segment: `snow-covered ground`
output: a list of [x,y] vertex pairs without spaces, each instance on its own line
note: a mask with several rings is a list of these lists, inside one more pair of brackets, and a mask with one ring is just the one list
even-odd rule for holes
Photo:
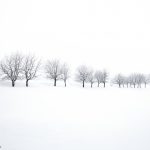
[[[23,55],[30,54],[40,58],[42,62],[40,75],[45,77],[45,63],[49,60],[58,59],[62,62],[69,64],[70,72],[72,73],[71,78],[74,79],[76,68],[81,65],[85,65],[94,70],[101,70],[105,69],[110,73],[108,77],[112,77],[119,73],[126,75],[133,73],[137,73],[150,74],[150,10],[150,0],[55,0],[0,0],[0,60],[17,51]],[[15,89],[11,87],[11,83],[0,79],[0,150],[150,150],[150,86],[146,89],[122,88],[120,89],[116,86],[107,85],[106,89],[96,87],[96,84],[92,90],[88,84],[84,90],[79,83],[70,82],[65,89],[64,84],[60,83],[57,87],[53,87],[53,83],[47,80],[36,80],[29,83],[30,87],[26,89],[24,81],[17,81]]]
[[26,88],[22,86],[18,86],[14,88],[4,85],[4,82],[1,82],[0,91],[0,145],[2,146],[1,150],[150,150],[150,105],[149,88],[145,89],[123,89],[108,87],[105,89],[96,87],[92,89],[88,87],[84,89],[78,86],[70,86],[66,88],[62,86],[54,87],[47,82],[47,85],[43,84]]

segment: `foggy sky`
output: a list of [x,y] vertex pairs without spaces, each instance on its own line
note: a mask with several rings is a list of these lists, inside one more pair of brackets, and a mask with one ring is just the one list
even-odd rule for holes
[[20,51],[26,53],[34,53],[46,60],[48,58],[58,58],[71,64],[73,68],[77,67],[80,64],[86,64],[93,67],[102,69],[105,68],[113,72],[120,72],[129,73],[133,71],[136,72],[143,72],[150,73],[150,61],[149,57],[150,43],[150,2],[146,0],[104,0],[41,0],[0,0],[0,58],[14,51]]

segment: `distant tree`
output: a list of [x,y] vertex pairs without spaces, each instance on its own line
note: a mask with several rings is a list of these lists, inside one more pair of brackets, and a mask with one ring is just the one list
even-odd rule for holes
[[77,68],[76,81],[81,82],[82,82],[83,89],[85,86],[85,82],[87,82],[89,74],[88,68],[85,66],[83,65]]
[[133,73],[129,76],[130,88],[133,84],[134,89],[135,88],[138,82],[138,78],[137,73]]
[[29,55],[27,56],[26,56],[23,62],[23,76],[25,77],[26,81],[26,87],[28,87],[28,82],[33,79],[37,77],[37,72],[40,66],[40,62],[42,62],[35,57],[36,56]]
[[102,79],[102,72],[98,70],[98,71],[95,72],[95,78],[97,82],[98,86],[98,88],[100,84]]
[[64,82],[66,88],[67,82],[67,80],[70,76],[70,70],[68,65],[67,64],[63,64],[61,68],[61,78]]
[[146,89],[147,84],[149,84],[150,82],[150,75],[144,75],[143,83],[144,83]]
[[61,65],[59,60],[54,60],[50,61],[51,60],[47,61],[47,63],[45,67],[46,72],[47,76],[47,78],[54,80],[54,86],[56,86],[56,82],[61,79],[61,73],[62,75],[61,70]]
[[104,69],[101,73],[101,75],[100,82],[103,83],[104,87],[105,88],[108,78],[108,72],[105,70]]
[[144,75],[139,73],[137,74],[136,75],[136,81],[139,89],[140,87],[141,89],[141,85],[144,81]]
[[125,78],[124,76],[124,85],[125,83],[128,89],[130,83],[129,78],[127,75]]
[[22,65],[23,57],[22,55],[18,53],[14,53],[14,54],[9,55],[11,56],[6,56],[0,63],[0,68],[1,74],[3,79],[6,79],[11,80],[12,84],[12,87],[16,86],[15,85],[16,80],[19,79],[21,71],[22,71]]
[[132,87],[133,84],[134,88],[136,87],[136,82],[137,84],[136,78],[136,74],[134,73],[135,74],[131,74],[129,77],[130,88],[131,87]]
[[87,83],[88,81],[91,85],[91,89],[93,86],[94,81],[95,83],[94,71],[92,70],[90,70],[89,73],[87,80]]
[[114,84],[118,84],[119,88],[121,88],[121,85],[125,84],[124,83],[124,79],[125,79],[123,75],[119,74],[117,75],[116,75],[112,81]]

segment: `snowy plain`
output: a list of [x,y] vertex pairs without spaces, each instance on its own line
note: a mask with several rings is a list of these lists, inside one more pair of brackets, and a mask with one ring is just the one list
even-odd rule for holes
[[1,80],[0,93],[0,144],[3,150],[51,150],[125,150],[150,150],[150,105],[149,92],[150,88],[132,89],[113,87],[108,86],[104,89],[95,87],[92,89],[89,87],[83,88],[76,84],[73,87],[70,83],[65,89],[60,83],[57,88],[52,86],[49,81],[41,83],[42,82],[32,81],[31,86],[27,88],[22,83],[17,83],[15,88],[9,87],[9,84]]
[[[140,89],[111,87],[109,84],[106,89],[94,87],[93,89],[87,87],[84,89],[79,85],[75,83],[69,83],[65,89],[63,83],[54,88],[49,81],[32,81],[29,88],[26,88],[22,82],[17,82],[14,89],[9,82],[0,80],[0,150],[150,150],[150,87]],[[68,63],[71,69],[71,74],[80,65],[84,65],[91,66],[95,70],[99,69],[101,70],[106,69],[112,76],[121,73],[125,75],[136,72],[150,74],[150,61],[149,57],[150,49],[150,0],[67,0],[0,0],[0,60],[4,57],[14,52],[18,51],[24,54],[34,54],[42,59],[42,66],[47,59],[57,58]]]

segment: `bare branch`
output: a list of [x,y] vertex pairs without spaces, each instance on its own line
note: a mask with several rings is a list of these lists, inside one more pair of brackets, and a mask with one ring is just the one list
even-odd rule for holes
[[95,81],[94,72],[92,69],[89,71],[88,79],[87,77],[87,83],[88,81],[91,85],[91,89],[92,88]]
[[13,88],[15,85],[15,83],[18,78],[19,80],[20,74],[22,71],[22,66],[23,56],[21,54],[17,53],[13,54],[9,56],[6,56],[0,63],[0,68],[3,80],[4,79],[11,80]]
[[67,80],[70,76],[70,70],[67,64],[65,62],[61,67],[61,78],[64,82],[65,84],[65,86],[66,88]]
[[81,82],[82,82],[82,85],[84,89],[85,83],[88,79],[89,73],[88,68],[86,66],[82,65],[83,66],[78,67],[76,77],[76,81]]
[[62,75],[61,70],[61,68],[60,61],[56,59],[51,61],[50,60],[46,62],[48,63],[46,64],[45,68],[47,76],[47,78],[54,80],[54,86],[56,86],[57,79],[58,80],[62,79],[61,78],[61,73]]
[[119,74],[117,75],[116,75],[112,81],[114,84],[118,84],[118,85],[120,89],[122,84],[124,87],[125,77],[123,75]]
[[23,76],[25,77],[26,81],[26,87],[28,87],[28,83],[30,79],[31,80],[37,77],[37,72],[41,64],[41,61],[36,58],[36,57],[32,55],[29,55],[25,57],[23,64]]

